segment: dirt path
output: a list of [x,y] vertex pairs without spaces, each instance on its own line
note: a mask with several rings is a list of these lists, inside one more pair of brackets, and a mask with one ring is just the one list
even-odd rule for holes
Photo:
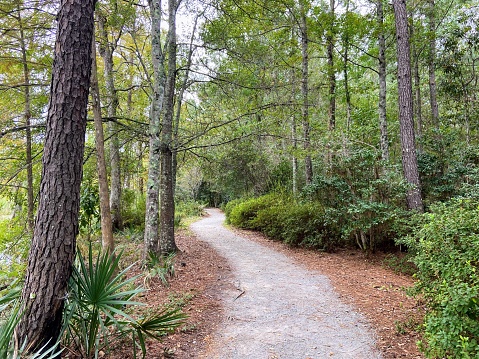
[[194,224],[190,227],[200,239],[210,244],[231,263],[234,275],[233,281],[234,287],[222,293],[225,308],[226,318],[219,327],[207,349],[198,358],[245,359],[299,359],[344,358],[365,359],[382,358],[375,348],[375,342],[366,320],[349,306],[342,303],[334,291],[328,278],[314,271],[307,271],[283,254],[241,237],[223,227],[224,216],[219,210],[208,209],[209,216]]

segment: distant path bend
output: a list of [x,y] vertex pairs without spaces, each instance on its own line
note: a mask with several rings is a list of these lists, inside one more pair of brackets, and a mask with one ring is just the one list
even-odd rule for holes
[[230,262],[235,277],[234,282],[236,289],[223,294],[226,317],[214,335],[212,344],[200,358],[217,359],[321,359],[325,358],[358,359],[381,359],[381,355],[375,348],[375,341],[366,320],[349,306],[342,303],[334,291],[328,278],[316,272],[307,270],[282,254],[241,237],[222,226],[225,217],[222,212],[216,209],[207,209],[209,216],[193,224],[191,228],[201,240],[210,244],[224,257]]

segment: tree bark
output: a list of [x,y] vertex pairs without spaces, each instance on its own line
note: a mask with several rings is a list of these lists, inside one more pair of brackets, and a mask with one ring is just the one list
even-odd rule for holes
[[61,330],[64,303],[67,293],[67,285],[72,270],[78,230],[79,199],[85,136],[87,107],[91,70],[91,49],[93,25],[94,0],[62,0],[59,15],[51,87],[51,95],[48,113],[38,211],[28,262],[26,277],[22,295],[23,315],[16,329],[17,343],[25,346],[27,352],[32,352],[44,346],[48,348],[56,344]]
[[329,130],[331,131],[335,129],[336,125],[336,81],[334,63],[334,33],[335,11],[335,0],[330,0],[330,28],[328,29],[326,41],[327,41],[327,48],[328,70],[329,94],[329,105],[328,109],[329,125]]
[[[417,143],[417,149],[419,153],[421,150],[421,143],[423,123],[422,122],[422,102],[420,77],[419,62],[419,53],[417,47],[414,43],[412,46],[412,64],[413,62],[412,70],[414,82],[414,93],[413,106],[415,122],[415,135]],[[412,23],[409,27],[409,38],[412,39],[414,38],[414,27]],[[412,18],[412,11],[411,16]]]
[[296,157],[297,145],[297,132],[296,119],[294,115],[294,113],[291,117],[291,127],[292,147],[293,151],[292,160],[292,192],[294,197],[298,196],[298,158]]
[[[109,145],[111,171],[110,176],[111,187],[110,198],[110,205],[113,230],[121,230],[123,226],[121,214],[121,177],[120,148],[118,136],[118,127],[115,121],[110,121],[108,124],[110,139]],[[105,19],[101,16],[97,16],[101,39],[100,44],[100,53],[103,59],[104,65],[104,74],[106,86],[107,110],[107,114],[109,118],[114,119],[117,117],[117,109],[119,105],[119,101],[114,81],[113,60],[113,54],[112,47],[108,39],[108,34],[105,27]]]
[[414,51],[414,76],[415,98],[415,102],[414,104],[416,120],[416,131],[418,142],[418,150],[421,151],[421,142],[423,125],[422,116],[422,105],[421,86],[420,81],[419,60],[416,48]]
[[173,152],[173,123],[176,74],[176,51],[177,47],[176,40],[176,0],[168,0],[168,9],[169,13],[168,22],[169,27],[168,34],[168,73],[166,82],[165,99],[165,114],[162,121],[161,142],[160,150],[161,154],[160,193],[160,227],[159,238],[160,254],[166,254],[177,251],[174,235],[174,220],[175,214],[174,191]]
[[149,166],[147,184],[146,197],[145,231],[144,236],[145,250],[144,255],[147,259],[149,252],[159,254],[158,238],[159,232],[159,194],[160,162],[160,131],[161,127],[160,122],[160,118],[163,106],[165,91],[165,83],[166,79],[164,67],[164,56],[161,45],[161,0],[150,0],[149,2],[151,17],[151,23],[152,60],[154,73],[153,78],[153,89],[151,101],[150,114]]
[[409,209],[416,210],[423,213],[423,205],[421,193],[421,187],[417,162],[415,142],[413,111],[413,103],[410,56],[410,48],[406,6],[406,0],[393,0],[393,4],[395,16],[398,66],[398,99],[399,111],[400,131],[402,154],[402,160],[404,175],[407,182],[411,187],[407,194],[407,204]]
[[[349,86],[349,74],[348,69],[349,55],[349,51],[350,41],[348,32],[346,31],[344,38],[344,44],[343,42],[344,52],[343,68],[344,76],[344,87],[346,102],[346,107],[347,111],[346,116],[346,129],[348,133],[351,125],[351,111],[352,113],[351,96]],[[349,12],[349,8],[350,2],[347,0],[346,3],[346,10],[345,15],[347,19]]]
[[429,24],[428,23],[429,31],[429,54],[428,58],[429,80],[429,86],[430,102],[431,110],[432,122],[438,132],[439,130],[439,112],[437,100],[437,93],[435,72],[436,50],[436,32],[435,9],[435,0],[428,0],[429,4],[429,10],[428,14]]
[[94,115],[95,141],[97,156],[97,163],[99,187],[100,213],[100,219],[102,238],[102,249],[112,255],[115,247],[112,226],[112,221],[110,209],[108,184],[104,144],[104,137],[101,110],[100,96],[99,89],[97,72],[96,51],[96,45],[94,39],[92,42],[92,64],[91,87],[92,106]]
[[302,1],[300,1],[300,10],[301,14],[300,23],[301,43],[302,65],[301,90],[302,100],[302,117],[303,139],[303,147],[305,154],[305,182],[307,186],[312,183],[313,173],[313,169],[311,157],[310,129],[309,112],[309,90],[308,86],[309,73],[308,34],[306,14],[306,10]]
[[380,144],[382,160],[386,162],[389,161],[389,146],[387,124],[387,104],[386,97],[387,93],[386,78],[387,74],[386,69],[386,56],[385,54],[386,48],[384,30],[384,23],[383,0],[378,0],[377,5],[377,20],[379,28],[378,41],[379,54],[378,58],[379,64],[378,68],[379,88],[379,102],[378,107],[380,131]]

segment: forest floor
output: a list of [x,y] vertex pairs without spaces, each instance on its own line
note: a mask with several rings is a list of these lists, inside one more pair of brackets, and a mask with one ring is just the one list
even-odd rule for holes
[[[299,248],[291,248],[279,242],[271,241],[259,233],[229,228],[236,234],[249,240],[283,254],[305,269],[318,272],[328,277],[341,301],[349,305],[366,318],[374,334],[377,348],[385,359],[394,358],[425,358],[417,349],[416,342],[421,339],[418,331],[423,313],[422,307],[418,301],[406,295],[406,289],[412,286],[413,281],[410,276],[398,273],[384,264],[390,257],[382,253],[368,254],[355,250],[341,250],[335,253],[326,253]],[[189,230],[184,229],[177,232],[177,244],[180,250],[175,259],[175,276],[171,278],[166,288],[157,277],[145,282],[149,289],[143,298],[149,307],[174,306],[182,306],[184,311],[188,316],[187,322],[174,333],[164,337],[161,342],[150,341],[147,348],[147,358],[209,358],[203,354],[214,340],[216,331],[228,315],[222,301],[222,293],[236,289],[233,283],[234,274],[231,265],[208,244],[200,240]],[[105,358],[131,357],[130,350],[125,347],[120,347],[107,354]],[[237,291],[238,297],[242,295],[241,291]]]

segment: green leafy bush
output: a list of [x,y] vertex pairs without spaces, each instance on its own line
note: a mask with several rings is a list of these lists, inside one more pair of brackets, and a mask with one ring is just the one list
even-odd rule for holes
[[245,199],[243,198],[240,198],[229,201],[224,206],[223,204],[222,208],[225,214],[227,223],[230,224],[230,220],[231,212],[237,205],[245,201]]
[[385,247],[393,245],[396,237],[396,229],[401,218],[407,215],[403,208],[406,189],[405,184],[399,171],[394,167],[379,163],[377,151],[363,148],[351,148],[347,156],[337,157],[330,175],[316,175],[311,184],[305,187],[302,192],[302,197],[306,200],[320,203],[325,209],[326,222],[337,227],[341,234],[341,241],[345,244],[351,244],[356,243],[362,250],[373,250],[380,246]]
[[479,354],[479,278],[478,274],[479,264],[479,201],[470,199],[456,199],[444,204],[437,204],[431,207],[431,212],[423,215],[422,222],[415,234],[403,240],[414,254],[414,262],[418,269],[417,274],[416,294],[421,295],[426,301],[428,308],[424,326],[424,341],[421,345],[422,350],[431,358],[439,357],[456,358],[477,358]]
[[288,244],[294,246],[303,246],[321,249],[322,250],[332,250],[337,244],[339,237],[339,232],[333,221],[328,221],[324,207],[320,204],[316,202],[310,203],[304,202],[300,202],[290,197],[280,194],[273,193],[260,197],[243,201],[236,201],[227,208],[227,217],[230,223],[241,228],[256,230],[261,231],[271,238],[277,240],[283,241]]
[[339,234],[334,228],[333,223],[328,223],[323,206],[318,203],[299,203],[292,201],[286,206],[279,206],[266,209],[259,212],[258,216],[254,222],[259,227],[268,235],[279,239],[292,246],[304,246],[328,251],[334,249],[338,242]]
[[271,207],[280,205],[283,199],[274,193],[263,196],[257,198],[253,198],[243,201],[241,201],[232,207],[231,210],[228,210],[228,223],[229,223],[240,228],[248,229],[259,230],[258,226],[253,223],[259,211],[266,209]]
[[184,225],[183,222],[184,219],[188,219],[200,217],[204,211],[204,205],[200,203],[195,201],[190,200],[188,201],[179,201],[175,203],[175,227],[179,227],[183,225],[186,227],[188,223],[188,220]]

